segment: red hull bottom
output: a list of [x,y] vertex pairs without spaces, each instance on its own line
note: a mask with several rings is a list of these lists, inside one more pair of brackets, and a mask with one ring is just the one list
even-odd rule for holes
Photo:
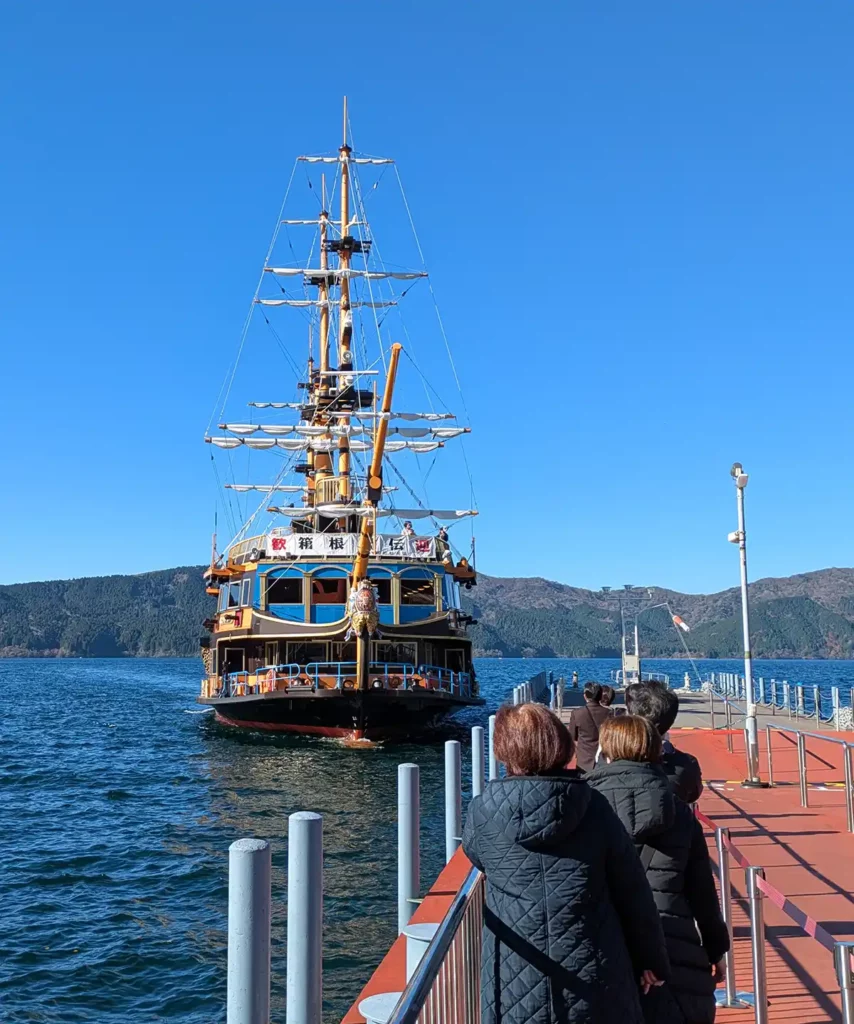
[[220,723],[231,727],[275,733],[289,733],[346,739],[352,740],[373,739],[381,739],[391,735],[392,730],[360,730],[352,728],[303,724],[264,722],[230,718],[217,710],[215,714],[216,720]]

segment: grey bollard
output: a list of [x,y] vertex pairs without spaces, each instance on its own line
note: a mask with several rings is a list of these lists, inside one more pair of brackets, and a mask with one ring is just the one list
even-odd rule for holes
[[484,729],[480,726],[473,726],[472,731],[472,750],[471,754],[472,762],[472,798],[482,794],[484,783]]
[[450,861],[460,844],[462,828],[461,769],[461,750],[459,741],[450,740],[445,742],[445,844],[446,862]]
[[398,765],[398,933],[403,932],[415,908],[414,901],[418,898],[420,890],[420,771],[416,764],[407,763]]
[[311,812],[297,812],[289,816],[287,896],[286,1024],[320,1024],[322,1008],[322,925],[323,877],[322,815]]
[[796,684],[796,717],[805,717],[805,709],[804,688],[803,684]]
[[268,1024],[270,1013],[271,848],[267,841],[247,838],[234,841],[229,849],[227,994],[227,1024]]
[[840,989],[842,1017],[841,1018],[842,1024],[854,1024],[854,985],[850,966],[852,953],[854,953],[854,942],[837,940],[834,944],[834,957],[838,982]]
[[758,879],[764,879],[764,868],[752,866],[746,869],[746,878],[750,920],[755,1024],[768,1024],[767,984],[765,952],[766,941],[764,920],[763,895],[758,885]]
[[406,940],[406,982],[410,980],[427,950],[440,925],[436,923],[422,923],[418,924],[410,924],[405,928],[404,933]]
[[494,746],[495,715],[490,715],[488,722],[489,729],[488,733],[489,755],[488,753],[489,762],[489,780],[493,780],[498,778],[498,763],[495,755]]

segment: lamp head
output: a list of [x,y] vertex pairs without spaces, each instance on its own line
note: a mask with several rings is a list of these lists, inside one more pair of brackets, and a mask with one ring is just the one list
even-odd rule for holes
[[748,480],[748,475],[744,471],[741,463],[735,462],[731,469],[731,474],[737,487],[740,489],[746,487]]

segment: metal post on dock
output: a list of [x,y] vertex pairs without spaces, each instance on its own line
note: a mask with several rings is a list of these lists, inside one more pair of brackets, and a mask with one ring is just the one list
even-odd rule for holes
[[751,866],[745,869],[749,907],[753,977],[754,1016],[755,1024],[768,1024],[767,1000],[767,988],[765,950],[765,936],[763,896],[758,884],[759,879],[765,880],[764,869],[757,866]]
[[839,729],[840,694],[839,687],[831,687],[832,727],[835,729]]
[[767,751],[768,773],[768,785],[773,787],[773,766],[772,743],[772,727],[768,724],[766,727],[766,743]]
[[474,726],[471,731],[472,739],[472,750],[471,754],[472,762],[472,798],[482,794],[484,783],[484,729],[480,726]]
[[783,686],[783,691],[784,703],[789,717],[791,720],[791,699],[790,686],[788,681],[784,680],[782,684]]
[[461,769],[461,749],[459,741],[450,740],[445,742],[445,842],[446,862],[449,862],[460,845],[462,828]]
[[851,964],[851,956],[854,951],[854,941],[836,941],[834,945],[834,957],[838,981],[840,989],[842,1016],[842,1024],[854,1024],[854,982],[852,982]]
[[488,746],[489,750],[488,755],[489,781],[493,780],[498,778],[498,763],[495,755],[494,748],[495,715],[490,715],[488,722]]
[[851,753],[852,749],[850,744],[845,743],[843,747],[844,786],[846,798],[846,806],[847,828],[850,833],[854,833],[854,781],[852,778],[852,766]]
[[398,934],[402,933],[415,909],[415,903],[420,891],[420,770],[417,764],[407,763],[398,766]]
[[271,848],[267,841],[247,838],[234,841],[229,848],[227,996],[227,1024],[268,1024],[270,1014],[271,882]]
[[730,941],[730,948],[725,957],[725,1002],[720,1004],[730,1008],[748,1006],[749,995],[737,992],[735,972],[734,955],[732,945],[732,888],[730,876],[729,853],[726,845],[729,839],[729,830],[718,826],[715,830],[715,836],[718,858],[720,899],[722,916],[728,932]]
[[821,729],[821,693],[819,685],[814,685],[813,689],[817,729]]
[[710,726],[713,731],[716,727],[715,717],[714,692],[714,684],[709,686],[710,712]]
[[727,733],[727,747],[729,752],[733,754],[732,723],[732,713],[730,699],[728,696],[725,700],[725,721]]
[[322,936],[323,864],[322,815],[312,812],[297,812],[289,815],[287,898],[286,1024],[320,1024],[322,1009]]
[[806,760],[806,741],[803,733],[798,732],[797,737],[797,751],[801,806],[805,808],[808,807],[807,765]]
[[766,706],[765,682],[763,677],[759,677],[759,703]]
[[796,684],[796,717],[805,717],[805,712],[804,688],[803,684]]
[[777,683],[776,679],[772,678],[771,681],[771,699],[772,713],[775,713],[776,709],[777,701]]

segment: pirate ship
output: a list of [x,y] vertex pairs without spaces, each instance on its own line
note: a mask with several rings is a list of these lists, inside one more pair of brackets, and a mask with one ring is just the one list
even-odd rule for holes
[[[462,555],[445,527],[477,515],[476,509],[434,509],[411,486],[396,460],[425,458],[468,432],[450,411],[436,411],[432,388],[423,388],[432,410],[422,413],[400,410],[402,347],[381,317],[427,274],[393,267],[381,261],[365,208],[362,174],[393,166],[393,161],[354,152],[345,99],[343,141],[336,154],[300,157],[294,167],[321,165],[320,188],[305,174],[310,190],[321,199],[316,217],[278,221],[237,355],[245,352],[248,327],[258,312],[288,361],[294,359],[269,317],[299,311],[308,322],[308,357],[295,385],[295,401],[253,400],[245,423],[225,418],[204,441],[225,453],[232,474],[235,456],[261,451],[280,458],[270,484],[231,480],[224,485],[230,499],[261,495],[260,505],[244,518],[221,554],[214,543],[206,590],[218,599],[201,646],[206,669],[198,702],[213,708],[220,723],[247,729],[373,740],[416,732],[461,707],[480,704],[467,628],[472,621],[460,608],[460,588],[475,585],[473,531],[469,556]],[[307,254],[298,258],[291,229],[310,235]],[[236,361],[223,387],[222,416],[234,389]],[[287,385],[274,374],[265,374],[265,386],[275,391]],[[398,506],[402,489],[411,492],[410,508]],[[410,211],[394,168],[407,216]]]

